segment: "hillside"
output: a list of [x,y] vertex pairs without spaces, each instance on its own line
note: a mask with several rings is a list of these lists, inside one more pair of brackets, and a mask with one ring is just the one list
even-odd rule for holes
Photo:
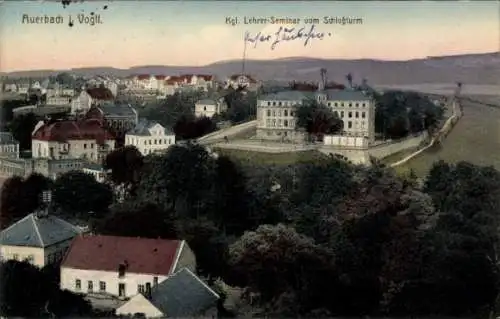
[[[371,83],[384,84],[451,83],[458,81],[470,84],[500,84],[500,53],[489,53],[434,57],[404,61],[388,61],[364,59],[360,60],[346,60],[320,59],[304,57],[295,57],[272,60],[246,60],[246,72],[264,80],[288,81],[293,79],[298,80],[319,80],[319,68],[327,68],[329,80],[338,81],[343,81],[346,74],[351,72],[355,80],[365,76]],[[184,73],[203,73],[214,74],[221,77],[241,72],[242,66],[242,60],[233,60],[231,61],[221,61],[209,65],[197,67],[191,66],[172,66],[152,65],[138,66],[127,69],[120,69],[108,67],[79,68],[68,70],[47,70],[23,71],[8,73],[1,73],[2,76],[17,77],[42,77],[65,71],[70,71],[79,75],[85,75],[108,74],[118,76],[125,76],[133,74],[169,74],[174,75]]]

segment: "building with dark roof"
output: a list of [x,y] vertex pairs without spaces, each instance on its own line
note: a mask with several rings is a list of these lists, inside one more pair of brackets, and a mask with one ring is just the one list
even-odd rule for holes
[[196,260],[194,254],[185,241],[181,240],[173,240],[94,235],[83,235],[75,238],[70,247],[61,265],[61,288],[75,292],[93,295],[111,296],[117,298],[126,298],[131,297],[144,290],[144,287],[157,285],[182,268],[186,267],[194,271],[196,267]]
[[79,114],[87,112],[91,107],[95,105],[99,105],[105,102],[111,102],[116,98],[113,94],[110,89],[103,87],[96,87],[83,90],[78,97],[74,98],[71,103],[71,114]]
[[166,318],[211,317],[213,318],[217,316],[217,302],[221,297],[192,272],[188,269],[184,268],[156,286],[152,287],[150,290],[146,289],[143,293],[138,294],[121,306],[116,311],[116,315],[140,315],[149,318]]
[[78,235],[82,232],[79,228],[57,217],[50,215],[48,207],[30,214],[26,216],[1,232],[0,237],[1,254],[2,260],[25,260],[37,266],[42,267],[48,264],[61,260],[74,237]]
[[149,121],[145,119],[141,119],[137,125],[125,135],[125,145],[133,145],[145,156],[149,154],[166,151],[170,147],[176,143],[175,134],[158,123],[153,121]]
[[15,159],[19,158],[19,142],[13,137],[12,133],[8,132],[0,132],[0,158],[15,158]]
[[138,123],[138,113],[132,105],[128,104],[117,104],[107,102],[109,103],[104,103],[91,107],[86,114],[86,118],[98,119],[102,122],[104,126],[119,135],[121,135],[134,128]]
[[298,106],[314,102],[324,105],[331,109],[334,115],[343,121],[343,128],[340,134],[346,136],[360,138],[369,142],[374,142],[375,136],[375,102],[371,96],[361,91],[350,89],[339,90],[331,89],[326,90],[312,91],[287,90],[269,94],[259,97],[257,104],[257,137],[266,140],[282,140],[299,141],[304,139],[304,133],[296,129],[296,121],[295,112]]
[[93,162],[101,162],[106,155],[114,149],[115,143],[115,136],[97,119],[83,119],[81,120],[74,120],[58,121],[51,123],[46,123],[41,121],[36,125],[32,135],[32,154],[33,158],[64,159],[81,158]]

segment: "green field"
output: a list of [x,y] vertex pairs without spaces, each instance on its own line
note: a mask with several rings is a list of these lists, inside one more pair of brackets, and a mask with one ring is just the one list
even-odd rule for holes
[[297,152],[275,153],[267,153],[251,151],[233,150],[229,149],[215,148],[214,149],[218,154],[227,156],[243,164],[248,164],[252,163],[257,164],[266,164],[287,165],[302,162],[308,162],[315,161],[326,158],[326,155],[317,151],[301,151]]
[[[500,170],[500,108],[494,108],[475,103],[468,102],[464,104],[464,115],[457,124],[445,140],[441,146],[425,152],[421,155],[411,160],[407,163],[396,168],[396,171],[403,173],[412,169],[416,172],[418,176],[425,176],[434,162],[439,160],[443,160],[450,163],[455,163],[461,161],[467,161],[479,165],[493,166]],[[500,97],[494,99],[490,97],[488,98],[481,98],[481,100],[492,102],[500,106]]]

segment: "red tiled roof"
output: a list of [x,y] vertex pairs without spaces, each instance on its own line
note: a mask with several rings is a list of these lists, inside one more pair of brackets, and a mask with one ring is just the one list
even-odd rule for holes
[[120,264],[128,264],[126,271],[131,273],[148,274],[169,275],[173,269],[176,261],[177,253],[181,246],[182,241],[178,240],[152,239],[131,237],[80,235],[74,239],[60,267],[79,269],[109,271],[117,271]]
[[158,80],[165,80],[166,76],[164,75],[157,75],[154,77]]
[[215,78],[214,77],[213,75],[207,75],[200,74],[196,75],[198,78],[202,78],[205,81],[211,81]]
[[86,90],[87,94],[89,94],[93,99],[102,100],[112,100],[115,98],[114,97],[111,91],[107,88],[100,87],[96,87],[94,88],[90,88]]
[[187,81],[185,82],[190,82],[193,76],[193,74],[184,74],[186,75],[182,75],[178,77],[181,82]]
[[97,119],[86,119],[79,121],[58,121],[54,123],[41,126],[32,136],[33,140],[52,141],[65,142],[69,140],[96,140],[96,143],[102,144],[107,140],[113,140],[116,138],[102,126],[102,122]]
[[148,74],[139,74],[141,75],[137,75],[138,80],[149,80],[151,76]]

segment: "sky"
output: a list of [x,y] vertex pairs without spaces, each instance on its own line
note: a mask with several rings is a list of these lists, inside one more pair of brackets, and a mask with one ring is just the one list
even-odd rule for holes
[[[244,51],[247,59],[271,59],[304,56],[317,58],[403,60],[433,56],[500,51],[500,1],[446,1],[442,2],[420,1],[369,2],[355,1],[287,1],[142,1],[86,1],[73,3],[65,9],[59,1],[3,1],[0,5],[0,71],[9,72],[17,70],[58,69],[104,66],[123,68],[142,65],[170,65],[201,66],[224,60],[242,59]],[[321,22],[314,25],[313,34],[324,34],[323,39],[311,38],[306,46],[304,38],[279,42],[272,51],[271,45],[280,27],[295,28],[289,35],[296,34],[301,27],[307,33],[313,25],[305,23],[304,18],[318,18]],[[244,17],[272,17],[302,19],[298,24],[244,24]],[[61,16],[64,22],[60,24],[23,24],[23,15],[31,16]],[[362,18],[362,24],[323,24],[324,16]],[[77,14],[89,15],[100,16],[102,24],[95,25],[79,24]],[[248,39],[254,39],[259,32],[264,38],[269,35],[272,42],[260,42],[255,46],[248,41],[245,51],[245,35],[248,31]],[[239,24],[234,26],[225,22],[227,18],[237,17]],[[73,27],[68,26],[69,15],[74,21]]]

